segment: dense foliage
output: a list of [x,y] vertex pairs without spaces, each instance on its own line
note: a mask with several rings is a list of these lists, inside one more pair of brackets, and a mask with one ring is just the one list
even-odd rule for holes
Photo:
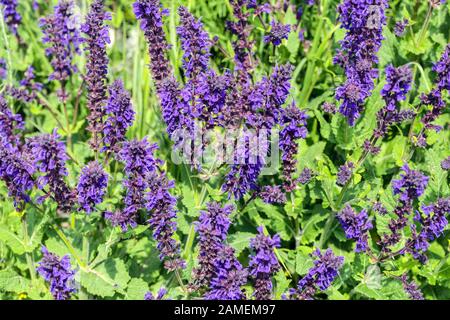
[[[220,0],[186,1],[152,0],[0,0],[0,298],[10,299],[450,299],[450,190],[449,185],[450,153],[450,4],[443,0]],[[226,161],[216,161],[219,150],[212,135],[232,150]]]

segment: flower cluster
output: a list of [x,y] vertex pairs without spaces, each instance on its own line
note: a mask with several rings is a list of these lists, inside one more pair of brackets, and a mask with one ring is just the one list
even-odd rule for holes
[[444,170],[448,170],[446,171],[450,170],[450,156],[445,159],[441,161],[441,168]]
[[430,246],[430,242],[442,235],[444,228],[447,226],[448,222],[446,215],[450,214],[450,198],[445,199],[440,199],[434,204],[427,206],[422,206],[423,215],[417,214],[415,218],[421,225],[421,231],[416,233],[416,227],[412,225],[412,237],[406,245],[406,252],[410,252],[414,257],[423,263],[427,262],[426,252]]
[[167,290],[164,288],[160,288],[156,296],[156,298],[151,292],[147,292],[144,297],[144,300],[163,300],[164,296],[167,294]]
[[160,252],[160,260],[169,259],[165,261],[165,268],[170,271],[185,267],[185,262],[179,256],[179,243],[173,237],[176,230],[176,206],[177,200],[174,196],[170,194],[170,190],[175,186],[174,181],[168,180],[164,173],[153,172],[148,175],[149,185],[149,190],[146,196],[146,208],[150,213],[150,218],[148,221],[153,231],[153,236],[157,243],[157,247]]
[[[401,238],[401,231],[407,226],[408,220],[408,216],[413,212],[413,202],[423,194],[428,183],[428,177],[424,175],[419,171],[411,170],[406,163],[401,169],[405,172],[400,175],[400,179],[392,181],[392,185],[394,194],[399,195],[399,204],[395,207],[394,211],[396,218],[391,220],[388,225],[388,227],[391,232],[390,234],[384,234],[379,242],[384,253],[390,251],[389,247],[398,243]],[[415,230],[413,224],[412,229],[413,233]]]
[[229,217],[234,208],[233,206],[229,205],[222,207],[220,203],[214,202],[207,203],[207,210],[201,212],[198,222],[195,224],[199,239],[199,249],[198,260],[199,266],[193,270],[193,283],[194,287],[208,287],[215,272],[214,262],[217,256],[218,251],[223,247],[223,244],[227,236],[227,233],[231,223]]
[[48,251],[46,247],[42,247],[43,258],[41,260],[37,269],[39,273],[46,281],[50,283],[50,290],[55,300],[68,300],[76,290],[74,286],[74,279],[75,271],[71,269],[70,257],[67,255],[61,258],[54,254]]
[[[285,109],[283,116],[283,127],[280,133],[280,149],[282,153],[282,160],[284,184],[284,189],[289,192],[295,189],[297,182],[293,178],[292,174],[296,171],[297,163],[298,144],[297,140],[301,138],[305,139],[308,132],[306,126],[307,115],[294,104]],[[305,182],[305,179],[301,180]]]
[[280,265],[274,253],[274,249],[280,247],[280,237],[276,235],[272,237],[264,235],[263,228],[261,225],[258,229],[258,234],[255,238],[251,239],[250,246],[254,251],[254,255],[250,256],[249,269],[249,274],[251,278],[253,278],[255,282],[254,287],[254,297],[258,300],[270,300],[272,296],[272,276],[280,269]]
[[20,136],[16,131],[22,131],[24,127],[24,123],[21,114],[14,114],[8,106],[6,99],[0,94],[0,142],[5,145],[10,145],[10,147],[18,146],[20,143]]
[[209,53],[211,44],[207,34],[203,29],[203,25],[200,20],[196,20],[195,18],[184,6],[179,7],[180,25],[177,29],[177,34],[179,35],[181,42],[181,46],[184,52],[183,57],[183,68],[187,78],[194,79],[200,74],[204,72],[208,69],[210,53]]
[[339,167],[339,170],[337,174],[337,179],[336,183],[340,186],[344,186],[350,180],[352,176],[352,172],[354,168],[354,166],[353,162],[349,162],[351,161],[347,162],[343,165]]
[[344,230],[345,234],[348,239],[352,239],[356,241],[356,252],[365,252],[368,248],[368,231],[373,228],[372,222],[369,218],[366,210],[362,210],[359,214],[355,212],[349,204],[336,216],[341,224],[341,225]]
[[88,101],[87,106],[89,110],[87,130],[91,132],[93,136],[91,140],[91,146],[93,150],[98,150],[100,146],[100,141],[99,136],[103,128],[103,118],[105,114],[106,86],[108,70],[108,63],[109,61],[106,50],[106,46],[110,43],[109,32],[109,28],[104,22],[111,19],[111,14],[104,9],[104,0],[94,0],[91,5],[84,24],[80,27],[85,36],[82,41],[85,42],[87,52],[86,73],[85,80],[88,92]]
[[264,37],[264,42],[267,43],[271,43],[275,46],[279,46],[282,42],[283,39],[287,39],[291,28],[290,25],[284,25],[278,22],[272,20],[271,25],[271,29],[269,33],[269,34]]
[[215,273],[211,280],[210,291],[205,295],[205,299],[210,300],[245,300],[245,293],[241,287],[247,282],[248,270],[242,267],[242,266],[235,256],[235,250],[229,246],[224,246],[217,251],[217,256],[214,261]]
[[401,37],[404,35],[406,27],[410,26],[409,25],[409,20],[407,19],[402,19],[404,20],[397,21],[395,24],[394,29],[394,33],[397,37]]
[[339,19],[342,28],[346,29],[347,32],[344,39],[340,43],[341,49],[334,58],[334,62],[340,65],[345,70],[346,82],[336,90],[336,99],[342,101],[340,108],[340,112],[347,118],[349,124],[353,126],[359,117],[366,99],[370,96],[374,86],[374,79],[378,77],[378,71],[372,66],[378,62],[377,53],[381,45],[383,39],[382,30],[385,23],[385,12],[387,5],[387,0],[344,0],[342,4],[338,6]]
[[83,168],[78,184],[77,189],[78,202],[82,210],[83,210],[87,213],[92,213],[95,209],[95,205],[99,204],[103,202],[103,198],[107,187],[108,181],[108,177],[107,173],[103,170],[102,166],[96,161],[93,161]]
[[312,300],[318,288],[323,291],[327,289],[338,275],[338,271],[342,266],[344,262],[344,258],[340,256],[335,256],[331,249],[327,249],[323,254],[318,248],[311,254],[315,258],[313,267],[309,269],[308,273],[299,281],[297,289],[291,289],[288,296],[292,299],[308,300]]
[[400,200],[407,202],[411,201],[418,198],[423,194],[428,183],[429,178],[421,173],[420,171],[410,169],[410,168],[406,163],[402,168],[404,173],[400,175],[400,179],[393,181],[392,185],[394,194],[400,195]]
[[424,300],[424,299],[423,295],[418,286],[415,282],[411,281],[409,281],[406,273],[400,277],[404,289],[405,291],[408,295],[410,299],[415,300]]
[[32,175],[36,169],[30,162],[27,157],[20,153],[9,144],[6,144],[2,141],[0,141],[0,179],[4,181],[8,190],[8,195],[13,198],[15,207],[17,211],[23,210],[24,204],[30,201],[30,196],[26,193],[31,190],[35,185]]
[[49,80],[66,81],[72,74],[78,71],[72,60],[74,55],[80,53],[79,46],[81,39],[80,32],[77,26],[77,20],[74,14],[74,4],[73,0],[60,0],[54,8],[54,14],[41,19],[40,24],[42,30],[44,34],[43,42],[50,45],[46,50],[46,54],[51,57],[51,64],[53,68],[53,73],[49,76]]
[[49,195],[55,200],[58,205],[58,209],[64,212],[68,212],[72,209],[74,202],[74,193],[64,181],[64,177],[68,175],[66,164],[67,156],[64,143],[60,141],[60,137],[57,133],[57,129],[55,129],[52,134],[43,134],[30,138],[27,142],[27,149],[35,167],[42,174],[37,181],[38,187],[42,189],[44,187],[48,185],[50,193]]
[[385,101],[385,105],[377,114],[377,127],[374,132],[374,137],[379,138],[383,137],[387,132],[388,128],[394,124],[399,123],[414,116],[414,112],[409,110],[401,111],[397,109],[400,102],[406,99],[406,95],[411,88],[412,76],[411,70],[407,65],[396,68],[391,65],[386,67],[386,83],[381,91],[381,95]]
[[[444,91],[450,91],[450,44],[448,44],[441,58],[433,67],[433,71],[436,72],[437,76],[435,80],[435,86],[433,90],[427,94],[423,94],[420,96],[422,105],[429,107],[428,110],[421,119],[425,129],[434,129],[435,131],[439,131],[443,128],[431,123],[438,118],[444,109],[446,105],[445,101],[443,99],[443,95]],[[422,132],[417,138],[417,144],[422,147],[426,145],[425,134]]]
[[171,69],[168,60],[166,56],[166,52],[169,48],[163,28],[162,17],[168,14],[168,11],[162,8],[159,0],[138,0],[133,3],[133,10],[136,17],[140,22],[141,29],[144,31],[145,37],[149,46],[148,47],[150,59],[150,68],[153,77],[156,82],[158,88],[158,83],[168,78],[171,73]]
[[270,204],[282,204],[286,203],[286,195],[283,191],[282,187],[280,186],[264,186],[260,192],[259,191],[259,195],[264,202]]
[[0,4],[3,5],[3,18],[5,22],[9,28],[12,33],[17,35],[17,29],[20,24],[21,24],[22,18],[18,11],[17,10],[18,4],[18,0],[0,0]]
[[131,101],[130,94],[124,88],[122,80],[116,80],[109,88],[109,97],[106,104],[105,109],[107,117],[103,129],[103,150],[111,151],[116,153],[119,152],[120,144],[124,141],[127,130],[133,123],[135,115]]

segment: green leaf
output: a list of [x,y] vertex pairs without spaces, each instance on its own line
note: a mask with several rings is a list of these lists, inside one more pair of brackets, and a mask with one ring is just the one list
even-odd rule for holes
[[123,261],[119,259],[109,259],[92,269],[82,269],[80,281],[82,286],[85,287],[88,292],[94,295],[102,297],[112,297],[116,292],[119,293],[124,294],[130,278]]
[[282,294],[285,294],[290,284],[290,279],[287,278],[283,270],[281,270],[276,273],[274,277],[275,281],[275,289],[274,293],[275,295],[275,299],[281,299]]
[[295,269],[297,274],[302,275],[306,274],[308,271],[313,265],[313,259],[309,256],[311,255],[304,254],[303,252],[297,251],[296,258],[296,264]]
[[368,285],[364,283],[360,283],[354,290],[355,292],[360,294],[367,298],[378,300],[386,300],[387,298],[380,290],[372,289],[367,286]]
[[145,292],[146,294],[149,290],[148,285],[144,280],[137,278],[132,278],[128,284],[126,294],[126,299],[131,300],[143,300],[144,298]]
[[247,232],[237,232],[233,234],[231,234],[228,238],[228,243],[235,249],[236,253],[236,255],[238,255],[245,249],[249,247],[250,239],[255,237],[255,234]]
[[0,270],[0,291],[12,292],[17,293],[27,292],[30,287],[30,280],[21,276],[15,272],[11,270]]

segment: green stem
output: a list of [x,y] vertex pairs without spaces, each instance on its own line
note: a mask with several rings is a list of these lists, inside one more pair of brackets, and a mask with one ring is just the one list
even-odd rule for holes
[[51,226],[62,240],[68,249],[71,254],[75,259],[80,267],[80,268],[85,269],[87,267],[82,258],[80,258],[77,254],[75,250],[70,242],[61,230],[57,226],[53,225]]
[[[34,263],[33,258],[30,252],[26,252],[26,257],[27,265],[29,270],[32,283],[33,284],[35,283],[36,277],[35,278],[36,273],[36,269]],[[22,219],[22,228],[23,232],[24,240],[27,246],[28,246],[29,242],[28,229],[26,220],[26,216],[25,213]]]

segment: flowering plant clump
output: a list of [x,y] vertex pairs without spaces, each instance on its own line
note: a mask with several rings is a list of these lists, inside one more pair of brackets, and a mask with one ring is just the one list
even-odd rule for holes
[[450,211],[450,5],[448,1],[344,0],[311,1],[219,0],[202,1],[134,0],[67,0],[33,1],[0,0],[0,299],[211,300],[410,300],[450,299],[449,221]]

